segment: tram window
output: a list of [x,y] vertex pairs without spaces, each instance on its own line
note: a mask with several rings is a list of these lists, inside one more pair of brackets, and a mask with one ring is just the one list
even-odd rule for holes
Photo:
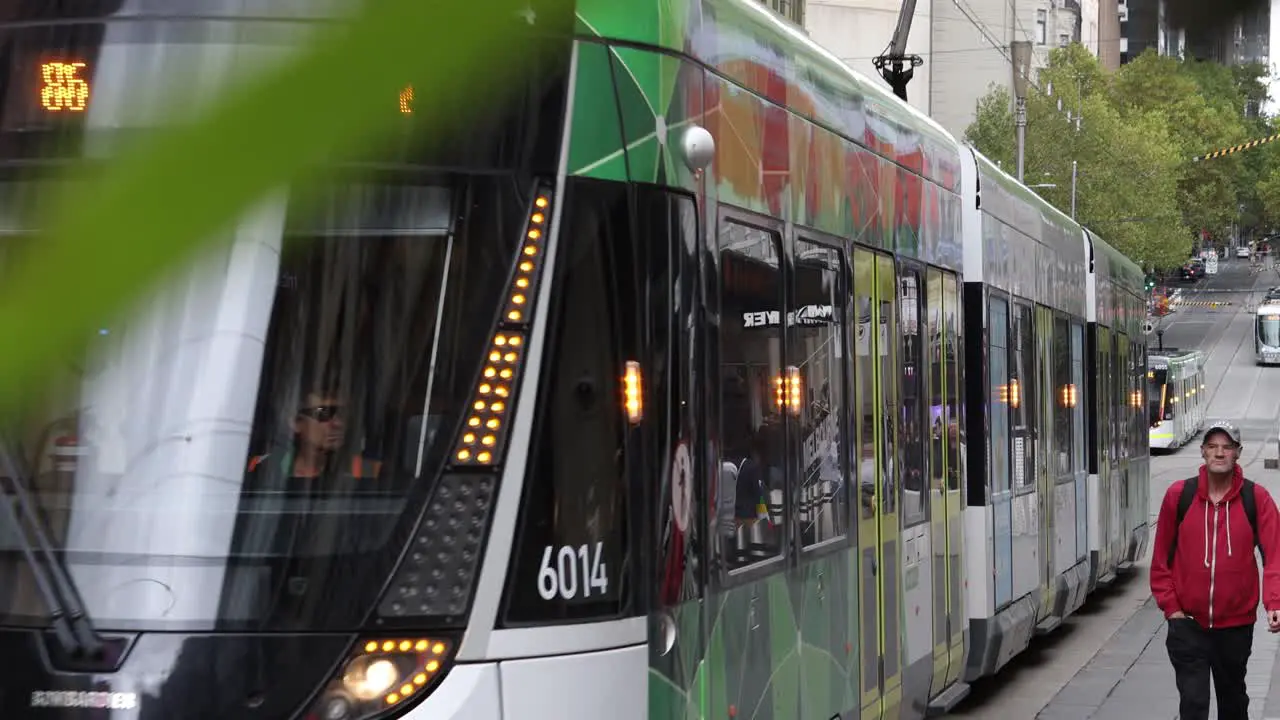
[[720,227],[721,269],[721,292],[720,363],[722,462],[733,465],[735,477],[735,518],[732,536],[722,538],[725,565],[731,570],[774,558],[782,553],[785,531],[783,506],[786,489],[783,404],[791,396],[782,387],[787,380],[782,363],[782,285],[779,268],[780,247],[777,234],[724,219]]
[[1008,329],[1008,303],[1003,299],[992,297],[989,304],[989,348],[990,422],[989,426],[990,482],[992,492],[999,493],[1010,489],[1009,454],[1009,426],[1010,416],[1009,407],[1010,383],[1008,371]]
[[857,464],[855,475],[858,483],[860,512],[863,519],[874,518],[877,486],[876,475],[877,471],[874,432],[874,409],[875,401],[872,359],[879,343],[872,330],[873,323],[871,293],[874,281],[874,267],[871,255],[865,251],[857,251],[854,269],[853,290],[855,294],[855,304],[852,322],[856,323],[855,342],[854,404],[856,411],[854,438],[855,449],[851,454]]
[[845,407],[844,320],[840,254],[837,250],[801,240],[795,240],[795,272],[791,279],[791,309],[794,319],[789,325],[788,364],[797,366],[801,385],[798,420],[800,441],[791,465],[799,467],[794,520],[800,529],[802,545],[808,547],[845,535],[849,519],[845,469],[848,459],[848,444],[841,424]]
[[927,339],[928,357],[928,404],[927,427],[930,488],[940,491],[944,489],[945,443],[946,427],[945,416],[946,404],[944,378],[949,372],[949,366],[944,363],[945,350],[943,280],[940,271],[930,269],[927,276],[926,309],[927,326],[924,335]]
[[1111,438],[1112,458],[1118,461],[1123,455],[1123,429],[1120,418],[1122,405],[1119,401],[1124,385],[1123,378],[1116,373],[1123,365],[1121,356],[1119,352],[1120,337],[1118,333],[1111,335],[1111,347],[1109,369],[1111,381],[1110,406]]
[[1135,345],[1136,351],[1134,361],[1135,389],[1137,396],[1137,404],[1134,411],[1135,443],[1141,457],[1149,456],[1149,435],[1146,429],[1147,387],[1145,377],[1147,361],[1145,345]]
[[1014,484],[1017,489],[1026,489],[1035,485],[1035,465],[1034,440],[1037,434],[1036,417],[1035,345],[1032,311],[1029,306],[1017,304],[1014,320],[1014,366],[1011,370],[1009,404],[1013,412],[1012,440]]
[[917,270],[903,268],[898,279],[900,311],[900,329],[902,337],[901,377],[902,407],[900,434],[902,447],[901,462],[902,471],[900,485],[905,527],[926,520],[928,491],[926,476],[924,434],[927,428],[924,421],[923,402],[924,352],[920,322],[922,291],[920,275]]
[[963,365],[964,361],[963,325],[960,310],[960,293],[955,275],[945,274],[944,279],[943,337],[945,341],[944,356],[948,365],[946,383],[946,419],[948,489],[954,491],[960,490],[965,477],[964,459],[966,450],[965,441],[966,436],[963,404],[961,400],[961,384],[964,373]]
[[877,284],[879,337],[885,339],[884,347],[878,347],[877,354],[880,366],[879,375],[879,394],[877,401],[882,409],[880,432],[880,450],[883,492],[880,497],[882,514],[892,514],[898,512],[898,487],[900,483],[901,462],[898,428],[897,385],[893,380],[899,376],[897,357],[897,351],[891,339],[897,328],[895,296],[898,288],[891,259],[879,255],[877,259]]
[[1071,342],[1068,323],[1065,317],[1058,316],[1054,318],[1053,339],[1053,375],[1052,386],[1055,390],[1056,399],[1051,405],[1053,411],[1056,469],[1058,479],[1070,478],[1073,451],[1072,444],[1074,438],[1072,430],[1073,411],[1072,404],[1078,393],[1073,387],[1071,374],[1072,368]]
[[1076,388],[1075,401],[1072,410],[1073,461],[1072,468],[1077,473],[1086,470],[1085,423],[1085,392],[1083,366],[1084,335],[1082,325],[1074,321],[1071,325],[1071,381]]

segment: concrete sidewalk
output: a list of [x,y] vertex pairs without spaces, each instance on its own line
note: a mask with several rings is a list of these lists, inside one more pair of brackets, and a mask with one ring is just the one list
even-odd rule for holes
[[[1178,716],[1178,695],[1165,644],[1167,625],[1153,598],[1146,602],[1105,645],[1036,716],[1037,720],[1173,720]],[[1280,720],[1280,682],[1276,682],[1280,667],[1275,661],[1280,645],[1280,634],[1268,633],[1264,616],[1260,607],[1246,681],[1250,698],[1250,720]],[[1212,699],[1211,717],[1216,717],[1216,699]]]

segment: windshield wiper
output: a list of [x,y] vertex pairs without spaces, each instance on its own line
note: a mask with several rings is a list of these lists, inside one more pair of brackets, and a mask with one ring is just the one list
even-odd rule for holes
[[[54,553],[40,518],[37,514],[17,465],[4,439],[0,438],[0,477],[8,479],[12,491],[6,492],[0,486],[0,503],[4,508],[7,521],[11,523],[23,554],[28,562],[39,593],[50,613],[54,634],[69,657],[98,658],[103,652],[103,642],[92,625],[74,583]],[[7,497],[10,493],[16,498],[21,510],[21,517]],[[25,518],[35,539],[33,544],[21,519]]]

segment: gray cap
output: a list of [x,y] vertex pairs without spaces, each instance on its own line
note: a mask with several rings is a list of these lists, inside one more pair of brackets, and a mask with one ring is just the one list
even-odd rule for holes
[[1207,427],[1204,433],[1204,439],[1207,441],[1209,435],[1217,430],[1226,433],[1237,446],[1241,445],[1241,437],[1240,430],[1233,423],[1224,420],[1212,423]]

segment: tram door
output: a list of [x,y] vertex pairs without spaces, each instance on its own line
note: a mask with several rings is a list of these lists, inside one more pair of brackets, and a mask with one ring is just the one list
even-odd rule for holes
[[[652,240],[643,264],[647,277],[655,279],[647,289],[651,320],[645,336],[648,355],[642,358],[647,407],[646,444],[658,461],[652,472],[657,486],[644,486],[643,497],[650,498],[650,526],[641,535],[650,545],[651,576],[657,579],[649,590],[654,621],[649,648],[649,717],[684,718],[690,710],[693,698],[699,698],[701,716],[708,716],[705,694],[698,694],[698,679],[704,670],[704,589],[700,567],[720,540],[718,523],[709,534],[700,518],[712,518],[724,506],[720,499],[729,496],[728,522],[732,522],[732,496],[722,483],[716,459],[698,450],[708,446],[709,430],[701,420],[704,403],[697,398],[711,382],[694,360],[702,354],[694,351],[706,340],[699,325],[688,318],[698,307],[699,242],[693,236],[698,226],[696,205],[691,198],[645,189],[637,194],[639,231]],[[709,479],[699,485],[699,476]]]
[[893,340],[896,335],[896,272],[891,258],[858,248],[853,257],[853,287],[857,320],[855,380],[857,409],[855,420],[859,487],[858,517],[861,677],[861,716],[863,720],[898,720],[902,701],[902,615],[898,500],[897,355]]
[[1097,393],[1094,399],[1097,447],[1098,501],[1097,515],[1098,523],[1098,577],[1110,579],[1112,566],[1111,559],[1112,516],[1111,487],[1112,481],[1111,426],[1110,400],[1112,396],[1113,358],[1111,352],[1112,342],[1109,328],[1099,324],[1096,331],[1097,365],[1098,370]]
[[1040,433],[1036,441],[1036,481],[1040,514],[1039,531],[1039,565],[1041,569],[1041,621],[1051,615],[1056,603],[1057,586],[1056,577],[1055,487],[1057,460],[1056,437],[1052,409],[1056,395],[1053,385],[1054,336],[1053,310],[1037,305],[1035,309],[1036,374],[1038,386],[1037,405],[1031,412],[1038,413]]
[[965,492],[965,436],[962,398],[963,356],[963,318],[958,280],[954,274],[944,274],[943,308],[944,402],[946,499],[948,570],[948,624],[950,640],[948,683],[959,681],[964,661],[964,635],[967,625],[963,563]]
[[963,532],[962,512],[959,421],[954,402],[958,397],[959,381],[956,352],[958,344],[958,301],[955,278],[936,269],[929,269],[926,285],[929,413],[928,417],[929,469],[931,500],[929,505],[933,559],[933,673],[930,696],[934,697],[958,680],[963,664],[963,643],[964,617],[960,563]]

